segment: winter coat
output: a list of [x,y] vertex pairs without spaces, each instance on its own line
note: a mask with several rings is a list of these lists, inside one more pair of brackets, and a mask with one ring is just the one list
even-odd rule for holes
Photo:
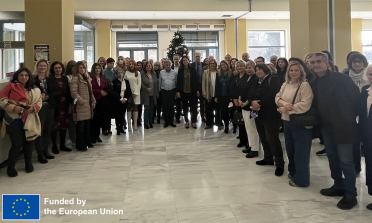
[[91,80],[88,76],[88,80],[84,80],[82,76],[79,74],[72,77],[70,88],[73,100],[77,100],[75,106],[74,104],[73,116],[73,120],[76,121],[81,121],[88,120],[93,118],[93,110],[96,104],[96,101],[94,97],[92,89]]

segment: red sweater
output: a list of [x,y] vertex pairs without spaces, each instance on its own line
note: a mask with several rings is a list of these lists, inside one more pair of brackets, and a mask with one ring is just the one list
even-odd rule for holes
[[96,77],[93,77],[91,82],[92,86],[93,93],[96,100],[100,100],[102,98],[101,91],[105,89],[109,85],[107,80],[102,74],[100,77],[100,85],[98,85],[98,82]]

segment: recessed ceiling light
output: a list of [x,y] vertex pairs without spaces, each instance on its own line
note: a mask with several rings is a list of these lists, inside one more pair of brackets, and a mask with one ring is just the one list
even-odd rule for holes
[[187,15],[186,13],[185,15]]
[[94,18],[93,16],[92,18]]

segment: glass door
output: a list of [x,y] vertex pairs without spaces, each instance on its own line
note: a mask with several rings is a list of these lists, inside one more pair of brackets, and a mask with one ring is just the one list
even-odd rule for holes
[[0,74],[0,79],[9,79],[13,76],[14,72],[18,70],[21,67],[23,67],[24,59],[23,61],[24,55],[24,50],[22,49],[12,49],[0,48],[1,59],[0,70],[1,76]]

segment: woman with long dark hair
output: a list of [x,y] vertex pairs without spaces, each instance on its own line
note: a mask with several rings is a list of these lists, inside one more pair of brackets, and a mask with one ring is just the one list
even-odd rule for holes
[[277,75],[279,79],[281,84],[283,84],[285,82],[285,78],[287,70],[288,64],[289,64],[287,59],[282,57],[283,58],[279,58],[277,64],[276,71],[277,69]]
[[144,70],[141,75],[141,104],[145,105],[144,118],[144,128],[146,129],[153,128],[153,118],[154,106],[155,108],[157,102],[157,98],[159,94],[159,87],[158,78],[157,78],[152,66],[151,63],[146,61],[145,63],[144,61]]
[[[159,96],[157,100],[157,104],[155,109],[156,109],[154,113],[154,118],[157,117],[157,123],[160,124],[161,115],[162,105],[162,98],[160,92],[159,95]],[[162,69],[161,65],[162,64],[158,61],[154,63],[154,71],[159,81],[159,79],[160,73]],[[159,88],[159,93],[160,91],[160,89]]]
[[33,77],[29,69],[25,68],[21,68],[16,71],[11,80],[0,93],[0,107],[4,109],[5,113],[3,123],[1,130],[1,137],[5,136],[6,131],[9,134],[12,145],[9,151],[8,160],[7,175],[10,177],[16,177],[18,174],[15,168],[16,161],[18,160],[21,149],[23,150],[25,163],[25,169],[26,173],[31,173],[34,169],[32,162],[32,153],[34,141],[41,133],[41,126],[39,117],[37,114],[40,110],[42,106],[41,90],[35,86]]
[[[53,62],[50,68],[50,76],[52,80],[56,82],[57,90],[58,94],[56,99],[57,101],[57,105],[55,109],[54,123],[52,128],[51,137],[53,145],[52,150],[53,154],[58,154],[60,150],[69,152],[73,150],[65,146],[65,141],[67,130],[69,127],[69,106],[72,101],[70,90],[68,82],[68,77],[64,76],[65,72],[64,66],[61,62],[57,61]],[[59,132],[60,138],[60,146],[59,151],[57,145],[57,132]]]
[[230,66],[226,60],[222,60],[220,63],[220,72],[219,72],[216,80],[215,101],[218,105],[218,111],[216,111],[220,114],[218,115],[219,119],[217,122],[219,126],[219,129],[222,129],[221,122],[222,124],[222,120],[224,121],[225,133],[228,134],[229,124],[230,118],[229,113],[228,106],[230,102],[230,82],[232,77],[232,73],[230,67]]
[[177,82],[177,96],[181,99],[182,103],[182,107],[184,115],[184,119],[186,123],[185,128],[189,129],[189,117],[188,119],[189,108],[190,106],[191,120],[192,127],[196,129],[197,113],[197,92],[198,82],[195,68],[191,66],[189,59],[186,55],[181,58],[181,63],[180,67],[178,71]]

